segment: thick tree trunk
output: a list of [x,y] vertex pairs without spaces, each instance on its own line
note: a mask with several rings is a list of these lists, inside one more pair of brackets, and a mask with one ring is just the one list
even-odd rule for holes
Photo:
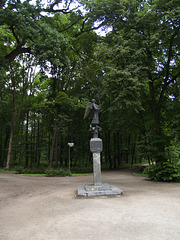
[[31,126],[32,128],[30,136],[30,154],[31,152],[30,157],[31,155],[30,160],[30,165],[32,169],[34,158],[34,153],[33,140],[33,126]]
[[16,121],[17,120],[13,119],[13,123],[11,127],[10,139],[9,140],[8,152],[6,165],[6,169],[8,169],[9,170],[11,158],[12,146],[13,139],[14,135],[15,125],[16,125]]
[[109,166],[111,170],[112,168],[112,161],[110,147],[110,131],[108,131],[107,134],[107,155],[109,163]]
[[29,121],[29,111],[28,109],[26,116],[26,122],[27,120],[26,125],[26,144],[25,142],[26,151],[25,149],[26,153],[25,166],[27,169],[28,165],[29,158],[29,154],[28,147],[29,149],[28,142],[28,135]]
[[114,149],[113,162],[113,166],[116,170],[117,166],[116,159],[117,159],[117,155],[116,148],[117,144],[116,137],[116,133],[113,133],[113,141]]
[[136,147],[136,139],[135,139],[133,144],[132,151],[131,165],[134,165],[132,164],[136,163],[135,151]]
[[40,146],[40,127],[39,120],[38,118],[37,132],[37,165],[39,168],[41,155]]
[[64,149],[63,140],[61,137],[60,150],[60,166],[63,166],[63,156],[62,158],[63,154],[62,155],[63,152],[63,147]]
[[0,166],[3,167],[3,147],[2,138],[2,134],[0,137]]
[[121,153],[121,138],[119,132],[117,132],[117,152],[118,162],[118,166],[119,168],[122,162]]
[[56,134],[56,168],[58,168],[58,131]]
[[158,151],[155,157],[156,163],[160,163],[165,160],[166,160],[165,155],[165,148],[164,137],[162,133],[161,120],[161,106],[160,108],[161,102],[158,102],[155,97],[154,83],[153,80],[150,80],[149,83],[149,87],[150,91],[151,101],[152,111],[154,119],[155,131],[154,130],[155,137],[154,141],[156,144],[157,145],[153,147],[156,147]]
[[105,161],[106,165],[108,162],[107,149],[108,145],[107,140],[107,132],[105,132],[105,141],[103,145],[104,151]]
[[17,111],[16,98],[16,90],[15,81],[15,77],[12,75],[11,79],[12,83],[13,105],[13,109],[11,129],[9,144],[8,151],[6,166],[7,169],[9,169],[11,158],[12,146],[13,138],[15,130],[16,123],[18,120],[20,116],[23,102],[24,98],[26,92],[27,82],[23,80],[23,89],[21,99],[21,101],[19,105],[19,109]]
[[51,146],[50,151],[49,164],[49,168],[53,167],[52,166],[53,155],[54,151],[54,147],[57,133],[56,126],[56,121],[54,121],[54,130]]
[[2,160],[2,167],[4,167],[5,158],[6,160],[7,158],[7,154],[8,150],[7,152],[8,146],[8,142],[10,138],[10,128],[7,128],[6,131],[6,137],[3,145]]

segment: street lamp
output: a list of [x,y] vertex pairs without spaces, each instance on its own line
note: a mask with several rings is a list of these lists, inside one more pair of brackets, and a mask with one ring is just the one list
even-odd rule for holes
[[70,148],[73,147],[74,147],[74,143],[68,143],[69,147],[69,172],[70,170]]

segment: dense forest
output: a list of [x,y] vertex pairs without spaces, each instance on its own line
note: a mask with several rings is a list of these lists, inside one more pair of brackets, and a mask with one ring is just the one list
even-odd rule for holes
[[[89,148],[89,141],[92,135],[89,131],[90,119],[83,120],[84,111],[88,102],[95,98],[97,102],[101,104],[100,123],[102,130],[100,136],[103,141],[102,166],[107,169],[118,168],[125,164],[143,163],[143,162],[156,164],[161,169],[166,165],[178,166],[180,155],[180,31],[180,7],[179,0],[55,0],[44,1],[16,0],[0,0],[0,136],[0,166],[8,169],[13,166],[22,166],[26,168],[36,168],[47,167],[51,168],[68,167],[69,155],[69,149],[71,153],[71,169],[92,168],[92,158]],[[68,144],[74,142],[74,146],[70,150]]]

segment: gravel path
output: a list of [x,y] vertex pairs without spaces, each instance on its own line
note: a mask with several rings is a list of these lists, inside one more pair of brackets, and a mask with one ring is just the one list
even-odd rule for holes
[[146,181],[144,177],[136,176],[127,170],[102,172],[102,182],[117,186],[124,191],[122,197],[116,198],[98,198],[78,199],[75,197],[78,186],[93,183],[93,175],[60,178],[34,177],[0,173],[0,240],[87,240],[91,239],[96,240],[180,240],[180,183],[159,183]]

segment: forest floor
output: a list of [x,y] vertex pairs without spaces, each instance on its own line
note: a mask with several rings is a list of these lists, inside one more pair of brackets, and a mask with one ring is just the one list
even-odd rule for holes
[[102,182],[117,186],[123,190],[123,195],[118,198],[108,198],[108,197],[80,199],[76,198],[77,187],[93,183],[93,175],[69,177],[57,177],[51,178],[45,177],[25,176],[12,174],[0,173],[0,240],[87,240],[91,239],[96,240],[180,240],[180,183],[168,183],[152,182],[145,180],[145,177],[135,175],[129,170],[122,170],[118,171],[110,171],[102,173]]

